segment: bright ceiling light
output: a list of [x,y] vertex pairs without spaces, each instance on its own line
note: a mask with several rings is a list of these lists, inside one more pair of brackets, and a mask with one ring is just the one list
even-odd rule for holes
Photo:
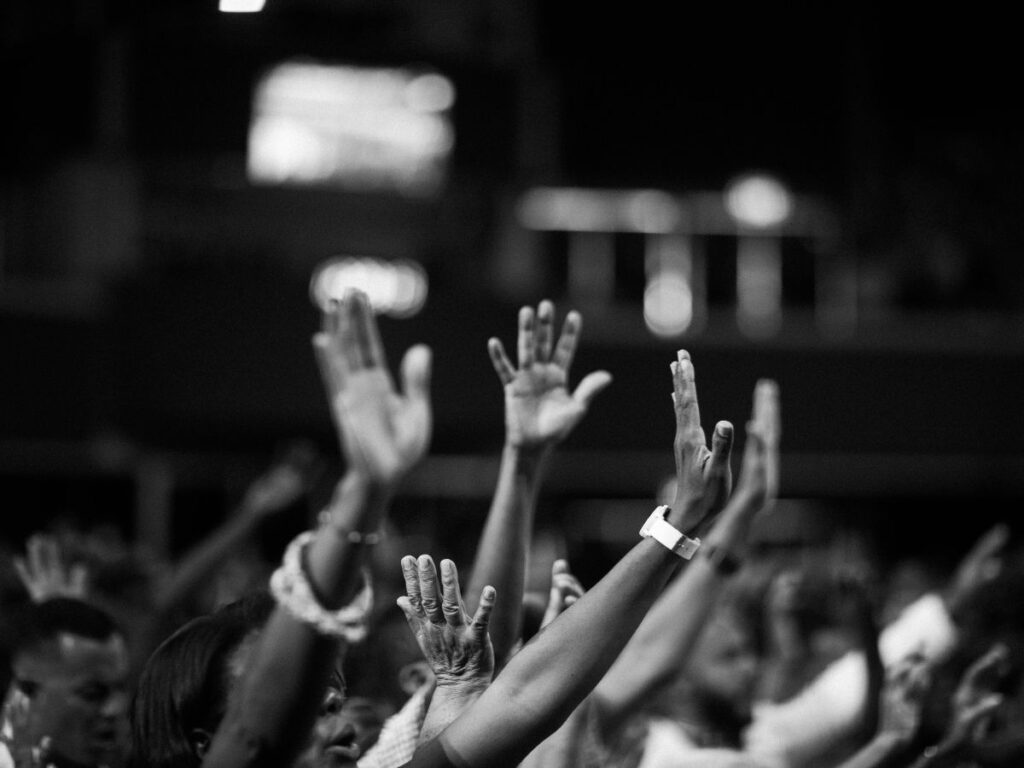
[[425,304],[428,288],[426,272],[419,263],[409,260],[391,260],[355,256],[337,258],[324,261],[314,272],[310,283],[311,300],[323,311],[328,311],[332,301],[340,300],[348,289],[355,288],[365,293],[375,312],[397,318],[409,317],[418,313]]
[[265,0],[220,0],[218,9],[222,12],[239,13],[249,13],[258,12],[262,10],[265,4]]
[[793,203],[790,193],[780,181],[770,176],[762,174],[748,174],[738,178],[727,185],[725,192],[725,206],[730,216],[740,225],[757,229],[767,229],[779,227],[789,219],[792,213]]

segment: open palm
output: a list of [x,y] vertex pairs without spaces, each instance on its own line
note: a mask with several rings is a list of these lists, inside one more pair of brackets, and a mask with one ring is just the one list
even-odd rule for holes
[[571,311],[566,317],[557,344],[553,344],[554,305],[546,300],[540,303],[536,312],[530,307],[520,309],[517,350],[518,367],[512,365],[501,342],[496,337],[489,340],[488,347],[492,362],[505,390],[506,438],[511,445],[523,448],[543,448],[564,440],[586,413],[594,397],[611,382],[611,375],[605,371],[593,372],[584,377],[571,394],[568,388],[568,374],[577,345],[582,322],[579,312]]

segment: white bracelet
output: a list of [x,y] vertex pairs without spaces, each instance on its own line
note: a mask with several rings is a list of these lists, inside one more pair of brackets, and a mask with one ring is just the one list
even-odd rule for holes
[[680,557],[687,560],[691,559],[700,546],[701,542],[699,538],[689,538],[665,520],[665,514],[670,508],[666,505],[662,505],[655,508],[640,530],[640,535],[645,538],[652,538]]
[[276,601],[296,619],[312,626],[322,634],[340,637],[353,644],[362,641],[367,635],[367,616],[372,607],[373,595],[369,574],[364,570],[364,588],[351,603],[337,610],[330,610],[323,607],[317,598],[302,565],[302,553],[315,536],[312,530],[300,534],[289,544],[280,567],[273,572],[270,581],[270,589]]

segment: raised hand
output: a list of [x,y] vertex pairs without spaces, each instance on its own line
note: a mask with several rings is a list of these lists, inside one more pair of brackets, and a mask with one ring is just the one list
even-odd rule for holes
[[954,613],[960,609],[966,600],[999,576],[1002,571],[1004,553],[1010,537],[1010,529],[1006,524],[1000,523],[987,530],[974,544],[960,562],[946,590],[945,599],[950,610]]
[[88,572],[83,564],[67,566],[63,560],[57,539],[50,535],[40,533],[30,537],[26,545],[26,557],[13,557],[13,565],[21,581],[33,602],[40,602],[57,597],[68,597],[81,599],[86,596]]
[[490,357],[505,391],[506,439],[511,446],[530,449],[543,448],[561,442],[583,417],[595,396],[611,382],[611,375],[605,371],[592,372],[583,378],[570,395],[568,388],[569,369],[576,350],[582,322],[579,312],[570,311],[565,318],[558,341],[554,343],[554,306],[549,300],[540,301],[536,312],[529,306],[520,308],[517,344],[518,366],[512,365],[500,340],[492,337],[487,344]]
[[435,677],[438,686],[458,686],[464,688],[483,689],[490,683],[494,670],[494,653],[486,630],[495,600],[495,591],[490,587],[484,587],[475,615],[470,616],[462,599],[455,564],[450,560],[442,560],[440,589],[434,562],[427,554],[417,558],[405,556],[401,562],[407,595],[398,598],[398,602]]
[[552,577],[548,603],[540,624],[540,629],[544,628],[581,597],[585,591],[581,583],[569,570],[568,562],[563,559],[556,559],[552,566]]
[[[778,487],[778,436],[780,431],[779,392],[777,384],[773,380],[763,379],[757,382],[754,392],[752,417],[746,426],[746,438],[739,479],[732,498],[745,504],[750,513],[745,522],[774,502]],[[716,462],[714,452],[708,462],[709,466]],[[714,474],[717,470],[709,468],[708,473]]]
[[985,654],[974,662],[964,673],[952,699],[953,711],[949,730],[944,740],[948,744],[964,744],[980,740],[986,735],[988,720],[996,708],[1002,703],[1003,697],[996,689],[1008,672],[1009,651],[1005,645],[996,644]]
[[733,425],[726,421],[718,422],[713,433],[711,449],[707,444],[705,433],[702,429],[696,391],[694,369],[688,352],[680,349],[671,365],[673,388],[672,396],[676,420],[674,447],[676,467],[676,496],[672,508],[683,515],[684,532],[690,535],[707,529],[730,495],[732,483],[730,457],[733,439]]
[[365,294],[351,289],[324,317],[323,330],[313,336],[313,344],[345,458],[350,468],[386,485],[395,484],[424,456],[430,441],[432,421],[429,393],[431,354],[427,346],[417,345],[407,351],[401,364],[402,392],[397,391],[388,370],[374,315]]

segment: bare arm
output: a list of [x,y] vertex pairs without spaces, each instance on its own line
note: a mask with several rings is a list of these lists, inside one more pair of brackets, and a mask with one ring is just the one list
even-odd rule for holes
[[[755,389],[752,421],[748,425],[741,480],[717,523],[708,534],[696,559],[668,588],[655,605],[595,692],[603,720],[612,726],[630,713],[641,700],[677,673],[689,655],[720,593],[730,566],[734,566],[745,551],[747,536],[754,517],[767,501],[767,472],[772,463],[767,461],[768,454],[777,450],[778,416],[778,389],[772,381],[760,381]],[[694,408],[682,409],[680,424],[685,436],[703,446],[703,434],[699,432],[699,420],[694,426],[696,398],[691,376],[680,376],[677,400],[693,400]],[[679,462],[689,476],[689,498],[708,498],[696,475],[699,469],[684,457]],[[731,425],[723,423],[716,427],[716,439],[723,446],[713,455],[728,463],[727,445],[731,438]],[[687,497],[677,498],[676,505],[687,506]],[[701,477],[706,477],[709,471],[700,467]],[[690,455],[698,449],[688,448]]]
[[[324,609],[336,608],[347,603],[361,586],[362,536],[377,532],[394,486],[422,456],[430,439],[430,414],[428,397],[429,351],[418,347],[409,350],[403,362],[403,394],[396,393],[387,370],[373,315],[364,295],[352,292],[325,319],[325,329],[313,339],[348,468],[331,507],[329,520],[317,531],[305,554],[305,572]],[[307,739],[321,702],[321,695],[338,653],[338,639],[321,633],[279,605],[262,634],[251,663],[203,761],[204,768],[289,764]]]
[[155,621],[172,612],[199,589],[238,544],[250,537],[267,517],[288,507],[308,489],[315,454],[300,444],[291,448],[283,458],[253,482],[238,506],[228,517],[226,522],[184,555],[176,565],[169,581],[158,592],[155,599]]
[[[449,753],[469,766],[515,766],[538,744],[560,726],[609,669],[681,560],[676,555],[652,539],[642,539],[595,586],[549,624],[517,653],[475,704],[450,726],[440,738]],[[679,530],[690,532],[713,521],[714,508],[678,505],[666,519]]]
[[570,368],[583,322],[578,312],[568,312],[556,344],[554,338],[554,305],[545,299],[536,310],[524,306],[518,315],[517,366],[512,365],[499,339],[491,338],[487,347],[505,393],[506,436],[495,493],[481,537],[469,584],[469,595],[479,595],[486,584],[492,586],[501,596],[490,623],[490,633],[499,667],[505,660],[521,634],[521,605],[525,584],[526,560],[532,534],[537,493],[550,454],[585,415],[593,398],[612,381],[609,373],[600,371],[588,374],[571,394],[567,388]]

